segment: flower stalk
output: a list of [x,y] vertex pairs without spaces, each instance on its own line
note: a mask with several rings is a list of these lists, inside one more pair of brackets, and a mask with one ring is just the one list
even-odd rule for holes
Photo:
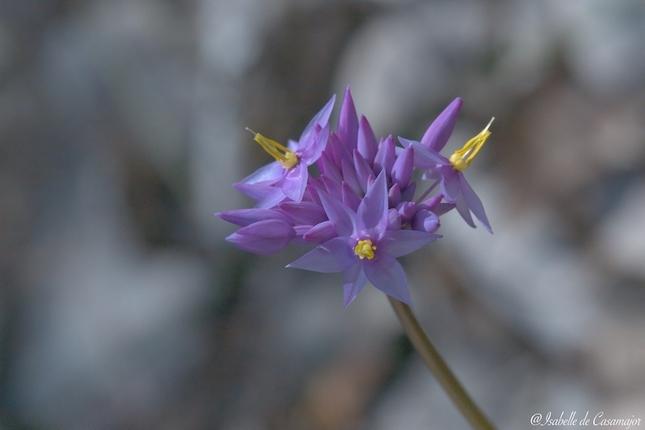
[[388,296],[390,302],[397,316],[409,339],[431,372],[463,416],[475,430],[494,430],[495,428],[468,394],[429,339],[411,309],[407,304]]

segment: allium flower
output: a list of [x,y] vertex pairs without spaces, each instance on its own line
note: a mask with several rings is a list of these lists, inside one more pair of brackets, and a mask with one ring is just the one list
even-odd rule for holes
[[[336,129],[328,125],[334,98],[311,120],[298,142],[290,142],[288,148],[257,133],[253,137],[276,161],[260,169],[235,186],[255,199],[258,207],[221,212],[217,216],[241,227],[226,239],[244,250],[260,254],[269,254],[279,251],[293,241],[314,245],[314,249],[287,266],[321,272],[341,272],[344,280],[344,302],[346,306],[352,302],[368,281],[386,294],[402,302],[410,303],[410,294],[405,274],[397,258],[412,252],[439,238],[440,217],[456,208],[466,222],[473,226],[471,212],[490,229],[482,204],[461,173],[470,165],[490,134],[487,127],[447,159],[439,153],[446,144],[453,130],[462,101],[456,98],[431,124],[419,143],[399,137],[400,147],[391,135],[378,139],[367,119],[357,114],[349,87],[345,92]],[[421,180],[417,180],[416,169],[422,173]],[[313,163],[317,169],[307,170]]]
[[405,272],[395,258],[408,254],[437,239],[440,235],[414,230],[388,230],[388,197],[385,171],[382,171],[376,180],[370,187],[355,212],[333,197],[321,191],[320,196],[322,204],[329,219],[334,225],[337,235],[312,250],[287,266],[291,268],[297,268],[325,273],[343,272],[344,282],[344,302],[347,307],[356,297],[368,280],[377,288],[387,294],[405,303],[411,303]]
[[290,140],[287,147],[247,128],[254,135],[254,139],[267,153],[273,157],[276,161],[262,167],[235,185],[236,189],[246,194],[257,201],[257,206],[263,208],[271,208],[287,198],[297,202],[302,200],[308,181],[308,167],[316,162],[327,145],[329,131],[327,124],[334,105],[335,96],[332,97],[325,106],[314,116],[302,133],[298,142]]
[[462,100],[458,98],[451,102],[429,127],[419,143],[399,137],[402,146],[415,148],[415,166],[424,170],[424,178],[434,180],[441,185],[441,189],[446,202],[454,204],[458,212],[468,225],[475,228],[471,213],[492,233],[492,229],[485,212],[482,202],[470,186],[463,173],[469,167],[484,145],[491,133],[489,129],[494,119],[493,117],[486,127],[479,133],[468,141],[460,148],[454,151],[448,159],[439,153],[446,144],[454,128],[455,122],[462,104]]

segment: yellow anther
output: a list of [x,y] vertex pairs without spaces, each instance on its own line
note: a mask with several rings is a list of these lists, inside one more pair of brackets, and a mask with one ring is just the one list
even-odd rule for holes
[[361,260],[366,259],[371,260],[375,258],[375,252],[377,248],[372,242],[372,241],[368,239],[358,241],[354,248],[354,252]]
[[449,159],[454,168],[459,171],[463,171],[469,167],[484,145],[491,134],[489,129],[495,118],[493,117],[482,131],[470,139],[460,148],[453,152]]
[[285,169],[289,169],[298,164],[298,156],[292,151],[278,142],[258,133],[247,127],[246,130],[254,135],[254,140],[270,155],[277,161],[280,162]]
[[284,156],[284,160],[281,161],[281,164],[287,169],[289,169],[297,165],[299,160],[298,159],[297,155],[292,151],[288,150],[285,154]]

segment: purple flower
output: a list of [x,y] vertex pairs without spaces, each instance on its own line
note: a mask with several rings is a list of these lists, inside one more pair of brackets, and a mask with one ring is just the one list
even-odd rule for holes
[[388,222],[388,199],[386,175],[383,170],[370,187],[355,212],[327,193],[321,192],[320,197],[324,210],[336,229],[336,236],[326,241],[287,266],[291,268],[297,268],[325,273],[342,272],[344,279],[344,302],[347,307],[357,296],[368,280],[377,288],[386,294],[406,303],[411,302],[406,276],[396,257],[408,254],[437,239],[440,235],[414,230],[387,230]]
[[[334,101],[333,97],[309,123],[297,142],[290,141],[287,147],[253,131],[255,141],[277,161],[259,169],[234,186],[257,201],[257,208],[226,211],[216,214],[221,218],[241,227],[226,239],[244,250],[259,254],[271,254],[279,251],[294,241],[316,247],[286,267],[323,272],[342,272],[345,306],[351,304],[368,281],[384,293],[409,304],[410,294],[405,274],[397,259],[439,238],[440,217],[455,208],[470,226],[474,226],[472,213],[490,230],[490,226],[481,202],[467,182],[463,174],[483,146],[490,134],[487,127],[447,158],[440,154],[453,131],[462,102],[458,97],[432,122],[419,142],[399,138],[400,147],[391,135],[377,139],[367,119],[357,114],[351,92],[347,87],[343,100],[336,129],[331,128],[328,124]],[[434,180],[418,196],[417,189],[421,183],[417,170],[423,179]],[[439,184],[440,192],[430,195]],[[317,169],[307,170],[314,162]]]
[[438,153],[446,144],[455,124],[462,103],[461,99],[457,98],[444,109],[444,110],[430,126],[422,138],[421,143],[402,138],[398,139],[405,148],[414,148],[415,162],[415,167],[424,170],[424,178],[436,181],[441,184],[441,191],[447,203],[454,204],[458,212],[468,225],[475,227],[471,212],[492,234],[492,229],[481,201],[467,181],[462,171],[468,168],[483,146],[490,135],[489,128],[494,118],[489,123],[481,132],[466,142],[463,147],[458,149],[448,158]]
[[325,106],[311,119],[298,141],[289,141],[288,148],[281,144],[249,129],[254,135],[254,140],[270,155],[277,160],[260,168],[238,183],[234,184],[235,188],[257,201],[257,207],[264,208],[271,208],[288,198],[298,203],[303,199],[309,176],[308,167],[318,160],[326,147],[329,135],[328,121],[334,105],[335,96],[332,97]]

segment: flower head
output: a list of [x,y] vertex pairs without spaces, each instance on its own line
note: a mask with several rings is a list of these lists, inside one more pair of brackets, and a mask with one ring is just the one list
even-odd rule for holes
[[290,141],[287,147],[278,142],[248,128],[246,129],[253,134],[255,140],[263,150],[276,160],[271,163],[262,167],[235,185],[236,189],[246,194],[257,201],[257,206],[263,208],[271,208],[287,198],[297,202],[302,201],[308,181],[308,167],[316,162],[326,147],[329,134],[329,129],[327,125],[335,100],[335,95],[327,103],[312,119],[302,133],[299,141]]
[[[221,212],[217,216],[241,227],[226,239],[247,251],[262,254],[277,252],[293,241],[312,244],[314,248],[287,266],[324,273],[338,272],[343,274],[344,304],[349,305],[368,282],[386,294],[406,303],[411,301],[406,275],[397,258],[410,253],[439,238],[440,217],[456,208],[465,221],[474,227],[471,212],[490,230],[482,204],[465,179],[463,171],[470,166],[490,135],[490,125],[447,158],[440,154],[453,131],[462,102],[458,97],[432,122],[419,142],[399,138],[400,146],[392,135],[378,140],[365,116],[358,117],[349,87],[341,105],[338,126],[334,129],[328,125],[334,98],[311,120],[297,142],[292,141],[286,146],[253,131],[254,140],[276,160],[241,181],[235,186],[257,201],[257,208]],[[421,180],[417,180],[416,169],[423,173]],[[309,173],[309,167],[315,164],[316,170]]]
[[438,235],[423,231],[405,230],[388,230],[388,201],[385,171],[381,171],[378,177],[371,185],[355,212],[333,197],[322,192],[320,197],[328,217],[336,228],[336,236],[321,244],[308,253],[291,263],[286,267],[322,272],[343,272],[345,305],[348,306],[356,297],[368,280],[377,288],[403,302],[410,303],[410,296],[405,273],[396,258],[408,254],[438,238]]
[[441,185],[442,194],[446,202],[454,205],[460,215],[468,225],[475,228],[471,213],[481,222],[488,231],[492,233],[492,228],[485,212],[482,202],[467,181],[463,173],[471,164],[481,150],[491,134],[489,129],[494,119],[493,117],[483,130],[469,140],[460,148],[455,150],[448,159],[439,152],[446,144],[449,136],[452,131],[462,103],[460,99],[455,99],[430,126],[420,142],[399,138],[399,140],[403,146],[414,149],[416,167],[424,170],[424,177],[435,181]]

